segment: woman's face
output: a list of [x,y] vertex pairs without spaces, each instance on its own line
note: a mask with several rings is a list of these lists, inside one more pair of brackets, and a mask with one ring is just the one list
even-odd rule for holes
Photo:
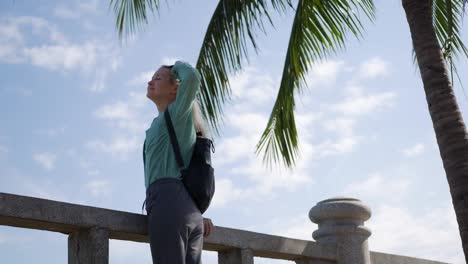
[[171,71],[167,68],[159,68],[154,74],[152,78],[148,83],[147,92],[147,97],[156,103],[156,102],[167,101],[171,102],[175,97],[177,90],[177,85],[175,81],[171,76]]

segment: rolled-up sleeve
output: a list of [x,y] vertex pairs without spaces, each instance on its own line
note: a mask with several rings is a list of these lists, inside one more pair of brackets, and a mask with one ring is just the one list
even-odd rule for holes
[[197,93],[199,90],[201,77],[197,69],[193,67],[189,64],[185,62],[177,61],[172,69],[173,73],[176,75],[180,82],[177,93],[175,102],[169,106],[170,111],[171,115],[174,119],[179,119],[189,114],[192,104],[196,97]]

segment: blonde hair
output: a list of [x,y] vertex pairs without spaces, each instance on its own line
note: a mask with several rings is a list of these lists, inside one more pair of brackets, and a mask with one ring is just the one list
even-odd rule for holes
[[192,116],[194,125],[196,132],[201,132],[202,136],[207,138],[211,138],[211,134],[206,124],[206,122],[202,113],[201,110],[198,100],[194,99],[192,106]]
[[[197,99],[195,99],[192,104],[192,116],[195,129],[196,132],[201,132],[202,136],[207,138],[211,138],[211,134],[206,124],[203,114],[201,110],[200,105]],[[165,68],[170,70],[170,80],[179,85],[180,81],[177,77],[172,71],[173,65],[162,65],[161,68]]]
[[174,73],[173,71],[172,73],[173,65],[163,65],[161,66],[160,67],[160,68],[164,68],[169,70],[169,77],[171,81],[172,82],[179,85],[180,81]]

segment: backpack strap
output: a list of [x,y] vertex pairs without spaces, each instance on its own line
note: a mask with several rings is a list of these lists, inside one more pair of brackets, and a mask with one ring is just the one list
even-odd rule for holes
[[171,119],[168,109],[164,112],[164,114],[167,128],[168,128],[169,135],[171,143],[175,156],[178,165],[180,169],[184,169],[184,163],[181,155],[180,150],[175,132]]
[[143,161],[145,167],[146,159],[145,151],[146,147],[146,139],[144,140],[143,151]]

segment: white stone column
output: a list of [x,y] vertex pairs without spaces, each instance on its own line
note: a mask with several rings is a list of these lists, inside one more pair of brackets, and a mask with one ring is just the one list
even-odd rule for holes
[[337,264],[371,264],[367,238],[372,234],[368,228],[364,226],[364,222],[370,218],[371,214],[371,210],[358,199],[343,197],[336,198],[328,199],[320,202],[310,210],[309,217],[313,223],[318,224],[318,230],[314,231],[312,235],[316,242],[322,244],[337,246]]

